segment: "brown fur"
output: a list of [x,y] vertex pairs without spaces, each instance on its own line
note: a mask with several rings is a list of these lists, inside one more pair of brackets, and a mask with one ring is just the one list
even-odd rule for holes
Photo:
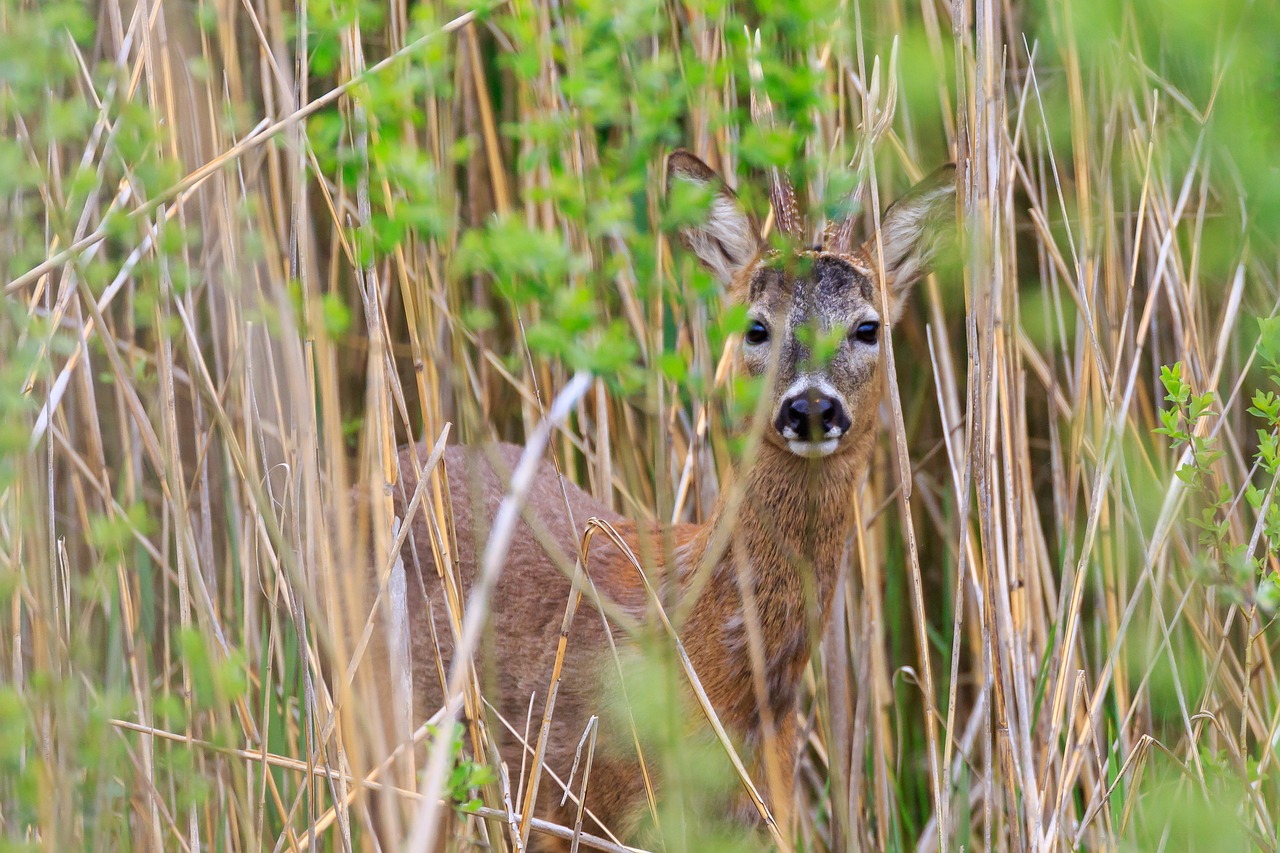
[[[847,409],[852,424],[831,453],[818,459],[797,455],[770,424],[756,454],[738,474],[743,499],[734,512],[728,504],[729,487],[708,523],[644,532],[572,484],[562,485],[551,466],[543,464],[526,504],[534,525],[520,522],[493,595],[487,641],[477,659],[484,695],[511,725],[522,731],[532,695],[535,720],[543,709],[570,584],[561,566],[571,566],[585,523],[593,515],[614,525],[654,578],[675,578],[682,641],[719,718],[745,749],[749,769],[782,827],[788,824],[798,743],[795,720],[801,679],[814,641],[827,621],[855,496],[874,442],[882,379],[880,347],[843,339],[830,362],[819,366],[799,337],[803,325],[839,332],[882,310],[871,246],[846,255],[810,252],[787,256],[785,265],[762,247],[751,223],[715,173],[689,154],[677,151],[668,164],[672,177],[709,187],[719,204],[705,226],[688,229],[681,237],[773,333],[767,353],[743,347],[738,368],[772,380],[774,412],[793,384],[822,380]],[[586,805],[599,821],[625,839],[643,808],[645,794],[629,734],[606,710],[617,697],[608,637],[599,611],[585,605],[574,620],[546,756],[547,767],[567,779],[580,737],[592,713],[601,716],[598,748]],[[449,448],[443,459],[456,529],[455,553],[464,599],[476,576],[487,533],[522,449],[503,444],[494,448]],[[451,631],[422,513],[417,514],[404,554],[409,571],[409,609],[416,717],[421,719],[444,704],[436,657],[451,665]],[[616,547],[597,534],[587,557],[590,575],[599,592],[641,622],[651,610],[638,574]],[[739,572],[744,567],[750,580],[763,647],[767,714],[763,714],[755,688]],[[559,786],[543,777],[537,814],[572,826],[574,802],[561,807]],[[522,758],[518,741],[499,723],[493,727],[503,758],[514,773]],[[707,552],[716,542],[726,541],[695,601],[690,588]],[[416,485],[408,448],[401,452],[402,494],[412,494]],[[918,274],[928,263],[907,246],[895,261]],[[905,236],[894,232],[894,216],[886,215],[882,244],[900,250]],[[934,212],[907,207],[903,226],[915,229]],[[894,281],[891,267],[891,311],[896,314],[909,281]],[[631,644],[624,630],[612,631],[623,650]],[[588,818],[583,829],[600,835],[602,827]],[[763,731],[765,717],[773,719],[773,737]],[[543,837],[541,850],[560,847]],[[762,755],[765,743],[773,743],[774,755]]]

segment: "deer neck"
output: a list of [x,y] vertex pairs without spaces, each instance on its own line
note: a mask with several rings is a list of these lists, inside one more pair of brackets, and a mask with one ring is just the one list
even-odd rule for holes
[[[722,713],[744,717],[737,722],[750,728],[755,706],[749,643],[752,609],[764,652],[764,673],[772,705],[783,714],[793,700],[812,645],[825,626],[829,614],[864,455],[857,451],[817,460],[804,459],[765,442],[753,463],[741,470],[741,499],[736,503],[723,496],[711,522],[698,532],[682,555],[680,568],[690,595],[694,595],[682,635],[695,668],[711,677],[705,686]],[[719,553],[710,569],[704,564]],[[750,581],[744,597],[743,580]]]

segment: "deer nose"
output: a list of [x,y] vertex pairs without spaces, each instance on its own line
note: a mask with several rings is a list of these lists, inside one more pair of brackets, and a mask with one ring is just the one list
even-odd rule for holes
[[783,403],[775,423],[777,431],[788,439],[806,441],[840,437],[849,429],[851,422],[839,401],[827,395],[812,394],[793,397]]

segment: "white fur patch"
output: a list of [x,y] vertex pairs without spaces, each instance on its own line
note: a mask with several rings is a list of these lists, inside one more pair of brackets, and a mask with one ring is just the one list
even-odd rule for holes
[[793,398],[808,396],[812,390],[819,394],[839,401],[842,406],[846,403],[843,397],[825,377],[819,374],[806,373],[799,376],[787,389],[782,396],[785,401]]
[[787,447],[795,455],[807,458],[821,458],[834,453],[839,443],[840,438],[830,438],[822,441],[801,441],[792,439],[787,441]]

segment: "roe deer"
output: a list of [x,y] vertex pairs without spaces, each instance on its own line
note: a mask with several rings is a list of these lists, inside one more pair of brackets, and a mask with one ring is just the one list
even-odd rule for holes
[[[712,199],[704,222],[682,229],[681,240],[723,284],[730,299],[746,305],[748,322],[736,355],[737,370],[762,378],[770,414],[754,457],[741,462],[736,507],[722,496],[708,523],[651,531],[625,519],[542,464],[491,598],[490,636],[476,657],[485,697],[515,730],[523,732],[532,697],[535,724],[525,748],[500,721],[491,727],[508,768],[529,766],[572,583],[562,567],[573,563],[587,518],[609,521],[653,576],[663,573],[676,591],[679,636],[718,718],[740,744],[745,763],[784,833],[789,822],[798,749],[797,700],[812,644],[827,622],[856,495],[875,440],[883,384],[881,326],[899,316],[910,285],[927,271],[943,229],[955,226],[955,167],[938,169],[885,212],[879,233],[858,248],[851,246],[852,222],[834,224],[816,249],[771,249],[725,182],[695,155],[678,150],[667,159],[668,189],[680,180],[703,188]],[[546,770],[568,780],[578,744],[591,715],[600,715],[598,742],[587,788],[585,831],[600,835],[606,827],[622,838],[633,831],[648,796],[628,730],[605,712],[615,687],[609,635],[599,612],[584,606],[573,622],[545,754]],[[402,552],[408,572],[408,612],[416,720],[422,720],[444,704],[439,658],[450,667],[453,636],[431,547],[432,529],[419,511]],[[488,449],[451,447],[442,458],[456,536],[451,553],[464,597],[474,581],[487,533],[522,449],[502,444]],[[597,592],[638,621],[652,606],[637,570],[616,546],[596,535],[587,554],[586,569]],[[776,175],[770,189],[779,230],[802,246],[806,228],[786,179]],[[561,806],[562,788],[542,782],[535,814],[572,827],[578,809],[572,796]],[[417,485],[410,453],[426,458],[420,447],[401,450],[400,515]],[[534,835],[530,850],[568,850],[567,842]],[[823,361],[810,350],[816,335],[835,351]],[[761,674],[752,665],[754,638],[764,666]],[[613,628],[613,640],[625,647],[627,632]]]

